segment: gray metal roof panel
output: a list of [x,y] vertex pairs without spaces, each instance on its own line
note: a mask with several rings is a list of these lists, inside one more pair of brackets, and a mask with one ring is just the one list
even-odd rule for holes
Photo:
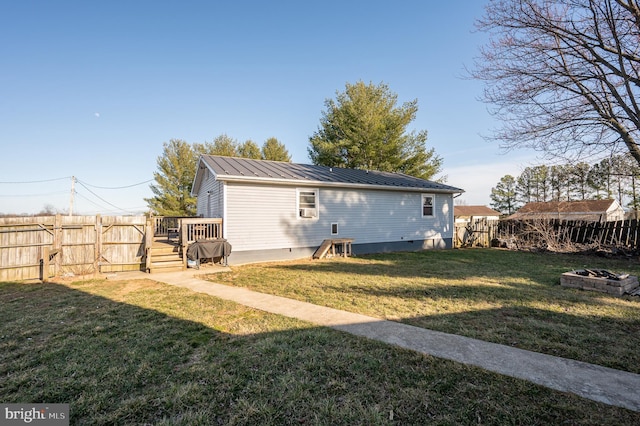
[[273,161],[209,155],[203,155],[202,159],[214,172],[220,180],[237,177],[250,179],[251,178],[298,181],[338,184],[350,184],[380,186],[392,188],[410,188],[441,191],[455,193],[464,191],[459,188],[398,173],[361,170]]

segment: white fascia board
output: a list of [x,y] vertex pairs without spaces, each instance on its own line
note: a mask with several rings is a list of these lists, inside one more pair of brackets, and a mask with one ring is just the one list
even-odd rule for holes
[[433,193],[460,194],[465,190],[456,191],[422,187],[406,187],[382,185],[362,184],[353,183],[335,182],[312,181],[270,178],[266,178],[243,176],[216,176],[217,180],[229,182],[254,183],[259,183],[263,184],[270,183],[293,186],[332,187],[342,188],[365,189],[372,189],[392,191],[411,192],[415,192],[424,193],[429,192]]
[[198,191],[197,191],[202,184],[203,179],[201,170],[204,170],[203,165],[208,169],[210,174],[213,178],[215,180],[218,178],[214,170],[200,157],[197,164],[196,175],[195,173],[194,179],[192,183],[191,196],[198,196]]

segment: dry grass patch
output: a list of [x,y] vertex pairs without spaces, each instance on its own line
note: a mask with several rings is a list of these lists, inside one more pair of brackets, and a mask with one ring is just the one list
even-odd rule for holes
[[569,270],[587,267],[601,268],[640,275],[640,265],[637,260],[616,260],[582,256],[518,252],[486,249],[408,252],[319,261],[306,260],[234,267],[232,272],[209,277],[211,280],[381,318],[399,321],[425,328],[447,332],[634,372],[640,372],[640,298],[630,296],[621,298],[590,292],[560,287],[560,275]]

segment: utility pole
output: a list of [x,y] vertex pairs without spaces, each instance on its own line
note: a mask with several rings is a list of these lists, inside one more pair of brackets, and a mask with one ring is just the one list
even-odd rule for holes
[[75,188],[75,183],[76,179],[75,176],[71,176],[71,188],[70,197],[69,212],[68,216],[72,217],[73,213],[74,200]]

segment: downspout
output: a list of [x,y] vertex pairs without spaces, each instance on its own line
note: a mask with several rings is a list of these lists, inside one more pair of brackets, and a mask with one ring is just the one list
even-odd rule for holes
[[227,205],[228,207],[227,198],[227,182],[223,180],[222,185],[222,204],[223,202],[222,211],[222,217],[223,221],[222,226],[222,231],[223,233],[222,238],[228,239],[228,224]]

